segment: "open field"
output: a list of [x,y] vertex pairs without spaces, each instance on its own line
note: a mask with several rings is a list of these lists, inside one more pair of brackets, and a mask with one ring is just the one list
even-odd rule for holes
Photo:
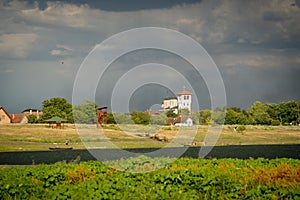
[[[50,147],[71,147],[74,149],[84,149],[85,147],[94,148],[110,148],[114,145],[123,148],[148,148],[163,147],[170,143],[156,140],[149,137],[157,133],[168,138],[169,142],[178,133],[179,127],[144,126],[134,125],[125,125],[120,128],[115,125],[111,125],[104,129],[95,129],[95,125],[88,125],[75,128],[73,124],[68,124],[63,129],[51,128],[44,124],[28,125],[0,125],[0,151],[4,152],[11,151],[49,150]],[[247,130],[242,133],[238,133],[228,126],[224,126],[216,145],[221,146],[231,145],[266,144],[300,144],[300,127],[294,126],[283,127],[259,126],[247,126]],[[169,146],[179,147],[185,145],[184,141],[189,139],[193,142],[192,146],[199,146],[203,145],[203,141],[208,130],[208,126],[200,126],[196,127],[185,127],[179,130],[182,138],[182,143],[173,143]],[[67,138],[69,142],[69,146],[64,145]],[[195,130],[197,131],[196,137],[192,137],[193,133],[196,133]],[[110,141],[113,145],[109,143]]]

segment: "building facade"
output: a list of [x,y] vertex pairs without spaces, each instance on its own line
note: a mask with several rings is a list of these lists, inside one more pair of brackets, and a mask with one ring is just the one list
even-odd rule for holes
[[192,93],[184,89],[184,90],[178,93],[177,92],[177,97],[165,98],[161,106],[163,111],[172,110],[173,110],[174,113],[178,114],[181,109],[186,109],[189,111],[191,111],[192,99]]
[[7,124],[11,123],[11,118],[10,116],[2,106],[0,106],[0,124]]
[[184,90],[182,91],[177,94],[178,98],[178,108],[179,110],[183,109],[187,109],[187,110],[191,111],[192,98],[190,97],[192,97],[192,93],[186,90]]

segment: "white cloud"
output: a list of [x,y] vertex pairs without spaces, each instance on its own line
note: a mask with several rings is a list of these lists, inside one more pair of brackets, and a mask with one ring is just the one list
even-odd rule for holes
[[59,55],[62,56],[71,55],[73,50],[71,47],[65,45],[61,45],[60,44],[56,45],[57,49],[54,49],[50,51],[51,55],[55,56]]
[[0,53],[1,57],[26,58],[29,54],[30,49],[35,45],[35,41],[37,40],[38,36],[39,35],[33,34],[25,34],[20,33],[16,34],[6,34],[0,35]]

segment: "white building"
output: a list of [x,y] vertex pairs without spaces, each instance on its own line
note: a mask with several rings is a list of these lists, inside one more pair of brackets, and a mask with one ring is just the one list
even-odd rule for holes
[[177,97],[172,97],[170,98],[165,98],[162,104],[162,106],[161,106],[164,111],[169,110],[173,110],[174,112],[174,113],[178,114],[178,102]]
[[162,104],[162,108],[164,111],[169,110],[173,110],[174,112],[174,113],[178,114],[178,111],[182,109],[189,109],[187,110],[191,111],[192,98],[192,93],[184,89],[184,90],[178,93],[177,92],[177,97],[165,98]]
[[186,90],[184,90],[182,91],[177,94],[178,98],[178,108],[179,110],[184,109],[189,109],[187,110],[191,111],[191,105],[192,101],[191,98],[192,93]]

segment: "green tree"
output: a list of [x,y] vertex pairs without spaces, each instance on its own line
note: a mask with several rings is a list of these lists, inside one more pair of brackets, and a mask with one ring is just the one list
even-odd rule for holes
[[96,107],[97,109],[97,105],[95,102],[89,101],[87,101],[83,104],[81,104],[73,107],[73,116],[75,123],[90,124],[96,123],[95,122],[95,120],[97,116],[97,112]]
[[107,115],[107,123],[110,124],[116,124],[116,121],[114,117],[114,113],[112,112],[108,112]]
[[237,131],[240,133],[242,133],[246,130],[246,126],[242,125],[241,125],[237,127]]
[[279,112],[278,117],[281,123],[286,125],[292,123],[297,123],[299,119],[299,104],[294,101],[290,101],[288,102],[284,102],[280,103],[278,108]]
[[250,123],[254,124],[265,125],[270,125],[272,120],[272,119],[268,113],[267,110],[268,110],[268,106],[259,101],[256,101],[249,110],[250,118]]
[[189,116],[190,115],[190,111],[187,109],[185,108],[180,110],[180,115],[183,116]]
[[37,122],[37,117],[35,115],[31,114],[31,115],[26,116],[28,120],[28,123],[32,123],[30,124],[35,123]]
[[148,125],[150,122],[150,115],[143,112],[137,111],[133,111],[131,114],[131,118],[135,124],[139,124]]
[[167,120],[167,117],[165,113],[161,113],[160,115],[156,115],[150,116],[150,120],[151,124],[161,125],[165,125]]
[[220,125],[224,123],[226,115],[226,111],[224,109],[226,108],[222,109],[218,108],[214,110],[213,110],[211,115],[212,123],[214,124],[218,124]]
[[200,112],[194,111],[191,112],[191,117],[195,125],[198,125],[200,122]]
[[244,124],[244,125],[248,123],[247,117],[244,114],[241,110],[242,109],[238,109],[235,107],[231,108],[230,108],[226,110],[226,115],[224,124]]
[[42,106],[43,114],[41,117],[42,121],[43,120],[49,119],[55,116],[57,116],[66,119],[70,122],[73,122],[72,111],[72,106],[66,99],[57,97],[58,98],[52,98],[48,100],[43,101]]
[[167,117],[170,118],[175,118],[179,116],[179,115],[174,112],[174,111],[170,109],[171,110],[168,110],[165,112]]
[[208,109],[204,110],[201,110],[200,112],[199,119],[199,123],[202,125],[207,125],[211,124],[211,112],[212,114],[211,110],[207,110]]
[[128,114],[117,113],[113,113],[113,117],[116,123],[119,124],[133,124],[134,122],[132,120],[130,115]]

